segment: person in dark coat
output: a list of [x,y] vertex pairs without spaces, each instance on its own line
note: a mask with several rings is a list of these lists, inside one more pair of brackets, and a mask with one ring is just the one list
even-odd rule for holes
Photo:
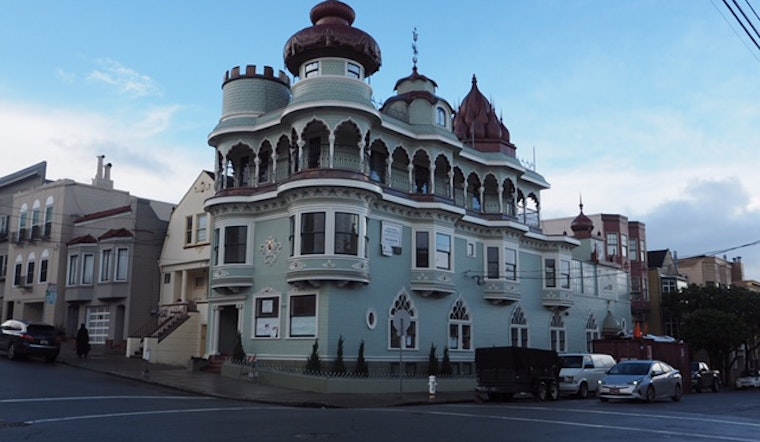
[[76,353],[78,357],[82,358],[87,356],[90,350],[89,335],[88,331],[83,322],[78,331],[76,338]]

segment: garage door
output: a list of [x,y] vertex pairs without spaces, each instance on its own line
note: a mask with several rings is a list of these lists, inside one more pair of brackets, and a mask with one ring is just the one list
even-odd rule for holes
[[108,333],[110,324],[110,313],[107,307],[91,307],[87,309],[87,326],[89,333],[91,344],[105,344],[108,337]]

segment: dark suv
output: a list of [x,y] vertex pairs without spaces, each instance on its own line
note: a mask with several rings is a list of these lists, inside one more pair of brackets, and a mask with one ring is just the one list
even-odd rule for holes
[[46,361],[51,363],[55,361],[59,354],[60,350],[60,342],[54,326],[48,324],[31,322],[27,321],[10,319],[4,322],[0,326],[0,351],[5,351],[9,359],[16,359],[23,356],[38,356],[43,357]]

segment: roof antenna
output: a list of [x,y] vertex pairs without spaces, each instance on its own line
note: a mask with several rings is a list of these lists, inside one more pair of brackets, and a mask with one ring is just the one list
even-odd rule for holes
[[412,60],[413,62],[413,71],[415,72],[417,71],[418,51],[417,46],[418,34],[417,29],[418,28],[414,27],[412,35],[413,35],[413,44],[412,42],[413,56]]

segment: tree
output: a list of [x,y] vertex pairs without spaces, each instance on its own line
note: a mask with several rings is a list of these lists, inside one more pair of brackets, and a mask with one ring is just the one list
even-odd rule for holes
[[346,373],[346,367],[344,361],[344,352],[343,348],[344,344],[344,339],[341,334],[338,341],[336,359],[334,363],[334,367],[333,372],[340,374]]
[[233,350],[232,358],[232,362],[241,363],[245,360],[246,355],[242,343],[242,337],[240,332],[238,332],[236,337],[236,341]]
[[434,375],[432,376],[438,375],[439,369],[439,362],[436,354],[437,350],[436,346],[431,342],[428,365],[428,375]]
[[306,367],[306,371],[310,373],[321,373],[321,362],[318,351],[318,341],[316,338],[312,348],[311,353],[307,361]]
[[367,363],[365,360],[364,353],[365,349],[365,345],[363,340],[361,340],[358,351],[358,355],[356,365],[354,369],[354,374],[361,376],[368,376],[369,371]]
[[704,308],[693,312],[686,317],[682,327],[682,338],[691,345],[692,350],[705,350],[709,356],[712,365],[722,366],[722,374],[732,365],[729,361],[729,356],[733,353],[744,343],[747,336],[747,326],[734,314],[712,308]]
[[449,351],[448,347],[445,347],[444,350],[442,362],[440,371],[441,375],[452,375],[453,371],[450,359]]

